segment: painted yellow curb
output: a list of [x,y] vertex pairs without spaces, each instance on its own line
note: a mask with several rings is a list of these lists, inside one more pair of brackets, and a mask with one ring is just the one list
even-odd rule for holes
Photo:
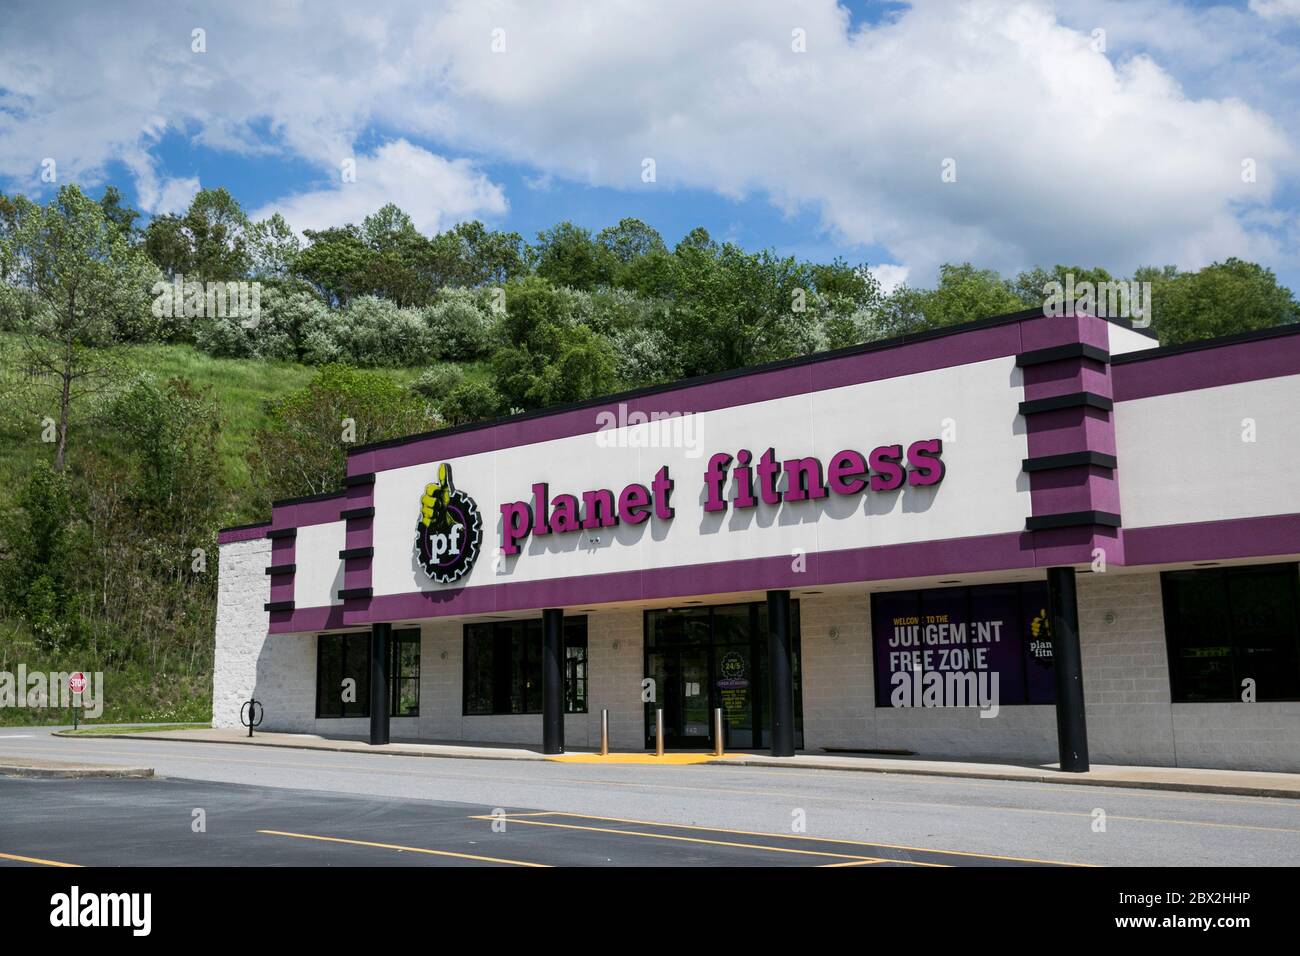
[[735,757],[746,757],[752,755],[737,753],[729,753],[721,757],[706,753],[701,754],[687,753],[669,753],[662,756],[645,753],[613,753],[605,756],[597,754],[567,754],[548,757],[551,761],[585,764],[671,765],[675,766],[700,764]]

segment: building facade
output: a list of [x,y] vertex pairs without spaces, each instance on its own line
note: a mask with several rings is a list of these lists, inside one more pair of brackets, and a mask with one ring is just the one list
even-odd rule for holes
[[666,748],[711,747],[718,707],[728,749],[861,751],[1051,762],[1076,770],[1098,762],[1300,771],[1300,450],[1292,423],[1300,405],[1300,327],[1167,348],[1123,322],[1031,312],[352,450],[338,493],[275,503],[268,523],[222,530],[214,682],[214,725],[238,727],[243,701],[262,702],[265,730],[576,748],[596,747],[605,710],[615,749],[654,747],[661,710]]

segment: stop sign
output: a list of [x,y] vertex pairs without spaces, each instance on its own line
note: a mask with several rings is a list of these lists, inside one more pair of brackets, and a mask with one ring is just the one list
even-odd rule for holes
[[69,680],[69,690],[73,693],[79,694],[85,691],[87,683],[85,676],[82,672],[75,672],[70,675]]

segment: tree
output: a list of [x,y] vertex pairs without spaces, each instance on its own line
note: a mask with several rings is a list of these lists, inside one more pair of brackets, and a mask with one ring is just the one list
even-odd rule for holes
[[538,234],[538,241],[532,251],[536,261],[535,272],[555,285],[586,290],[611,283],[617,260],[610,250],[593,240],[588,230],[566,221]]
[[328,304],[341,307],[347,304],[353,296],[365,294],[369,287],[368,269],[371,259],[371,252],[354,225],[319,230],[304,230],[309,243],[295,259],[295,273],[314,288]]
[[976,268],[969,263],[949,264],[941,266],[938,286],[930,291],[902,285],[888,297],[883,307],[882,332],[886,335],[894,335],[917,330],[941,327],[1021,310],[1026,307],[1019,295],[993,270]]
[[254,278],[262,280],[286,280],[292,275],[297,258],[301,250],[301,242],[282,215],[277,212],[267,219],[261,220],[251,226],[248,233],[249,272]]
[[117,436],[116,449],[131,463],[127,485],[132,502],[143,519],[184,538],[191,529],[203,528],[220,498],[214,483],[219,473],[217,442],[221,426],[220,412],[211,399],[210,388],[198,389],[187,379],[176,377],[160,383],[149,373],[141,373],[113,402],[109,419],[111,431]]
[[3,559],[0,563],[0,596],[5,606],[21,615],[37,638],[47,646],[56,647],[69,632],[68,622],[72,617],[71,583],[76,564],[73,558],[73,500],[66,476],[55,472],[46,462],[37,462],[19,492],[13,507],[0,512],[0,537],[3,541]]
[[75,185],[68,185],[44,208],[18,198],[17,228],[0,239],[0,261],[11,263],[17,292],[24,302],[18,325],[22,334],[23,362],[33,374],[34,393],[50,397],[57,410],[54,467],[60,473],[64,468],[70,421],[75,407],[118,381],[119,365],[112,353],[103,349],[132,336],[149,322],[149,297],[158,273],[144,255],[129,245],[119,228],[106,216],[102,207],[84,195]]
[[224,188],[202,190],[195,196],[183,218],[172,214],[155,218],[145,230],[144,247],[149,256],[169,277],[181,274],[198,281],[236,281],[246,276],[250,268],[249,243],[249,222],[238,201]]
[[1162,344],[1170,345],[1300,321],[1300,305],[1290,289],[1280,285],[1272,271],[1255,263],[1231,258],[1211,264],[1196,272],[1181,272],[1171,267],[1160,270],[1152,268],[1138,269],[1135,280],[1150,282],[1154,332]]
[[578,300],[569,289],[557,289],[541,276],[531,276],[506,286],[506,312],[501,329],[509,344],[492,355],[495,388],[512,407],[539,408],[558,403],[580,401],[616,390],[616,366],[608,340],[578,320],[574,310]]
[[423,401],[382,373],[361,371],[339,364],[323,367],[308,385],[268,404],[268,422],[256,434],[248,466],[265,502],[281,498],[335,491],[344,476],[348,447],[429,430],[437,421]]
[[746,366],[798,354],[796,329],[804,316],[794,310],[814,284],[810,268],[791,257],[778,257],[769,252],[750,253],[730,243],[719,246],[711,241],[704,230],[695,230],[674,249],[673,305],[669,319],[669,334],[681,352],[683,371],[690,376]]
[[108,185],[99,201],[107,219],[114,224],[128,241],[134,243],[138,237],[138,231],[134,225],[135,221],[140,215],[138,211],[124,204],[120,191],[114,185]]

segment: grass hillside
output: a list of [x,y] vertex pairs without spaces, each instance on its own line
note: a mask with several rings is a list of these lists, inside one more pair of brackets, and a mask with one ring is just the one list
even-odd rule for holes
[[[149,591],[145,573],[109,585],[104,603],[141,604],[140,619],[125,623],[120,618],[66,646],[54,647],[37,639],[28,620],[21,615],[0,616],[0,671],[15,673],[22,663],[29,672],[103,671],[107,685],[105,709],[98,723],[137,721],[205,721],[210,719],[212,632],[217,564],[215,559],[200,584],[172,584],[166,596]],[[214,357],[188,345],[151,344],[125,347],[119,354],[132,371],[147,371],[160,380],[182,376],[199,388],[210,388],[210,397],[219,410],[221,425],[216,441],[218,474],[209,486],[221,492],[221,524],[236,524],[270,517],[255,501],[245,459],[258,429],[267,422],[266,402],[307,386],[319,370],[296,363]],[[0,509],[10,510],[36,465],[51,458],[53,446],[41,441],[41,417],[51,413],[23,401],[5,399],[0,412]],[[114,454],[102,411],[75,420],[70,430],[69,459],[75,475],[78,462],[90,453]],[[67,710],[0,707],[0,726],[69,722]],[[7,383],[21,382],[21,350],[16,336],[0,334],[0,368]],[[416,379],[423,369],[389,369],[378,372],[404,387]],[[162,558],[177,565],[188,562],[188,552]],[[143,588],[133,593],[131,581]],[[471,376],[482,372],[470,366]]]

